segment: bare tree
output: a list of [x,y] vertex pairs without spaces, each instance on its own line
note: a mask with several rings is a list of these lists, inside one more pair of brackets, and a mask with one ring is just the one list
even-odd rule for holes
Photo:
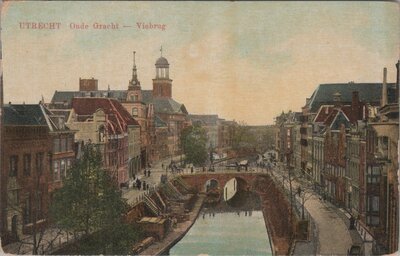
[[18,254],[25,252],[21,250],[25,247],[31,247],[31,255],[43,254],[53,247],[53,244],[60,235],[62,231],[59,229],[55,228],[49,238],[45,237],[46,233],[50,234],[50,230],[46,224],[41,222],[48,221],[47,217],[47,213],[43,213],[43,200],[49,200],[46,192],[47,190],[47,182],[43,182],[44,178],[43,175],[42,166],[37,171],[31,174],[31,180],[33,185],[30,195],[29,193],[25,194],[20,198],[16,198],[13,193],[8,193],[7,198],[7,205],[9,209],[14,211],[23,218],[23,223],[31,223],[31,233],[19,239]]

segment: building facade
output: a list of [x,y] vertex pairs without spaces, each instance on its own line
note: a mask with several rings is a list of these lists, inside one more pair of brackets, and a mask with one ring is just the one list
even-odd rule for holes
[[113,176],[120,187],[127,186],[134,175],[140,171],[140,155],[139,148],[140,128],[139,124],[126,110],[117,100],[105,98],[72,98],[72,109],[67,124],[72,129],[77,130],[75,141],[86,144],[93,143],[98,145],[103,155],[103,165]]
[[62,185],[62,179],[73,162],[75,155],[73,146],[74,132],[65,126],[63,118],[53,114],[42,104],[6,104],[4,108],[4,139],[2,145],[3,150],[1,171],[2,222],[3,234],[2,238],[5,243],[17,240],[23,234],[31,233],[45,228],[51,192]]

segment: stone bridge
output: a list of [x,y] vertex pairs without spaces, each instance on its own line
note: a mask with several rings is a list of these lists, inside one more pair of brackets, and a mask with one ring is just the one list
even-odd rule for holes
[[197,174],[193,174],[181,175],[182,179],[184,179],[186,183],[196,189],[200,192],[205,192],[206,188],[206,183],[213,180],[217,181],[219,189],[223,190],[227,182],[232,179],[236,178],[237,182],[237,190],[253,190],[256,178],[266,174],[260,173],[199,173]]

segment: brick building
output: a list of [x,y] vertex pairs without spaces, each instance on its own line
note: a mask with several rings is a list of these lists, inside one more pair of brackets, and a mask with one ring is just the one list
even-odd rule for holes
[[357,230],[366,242],[364,246],[366,251],[371,254],[393,253],[398,250],[399,232],[399,209],[398,173],[399,109],[398,101],[399,91],[399,61],[396,65],[397,71],[397,78],[396,83],[387,83],[385,67],[382,83],[368,83],[358,84],[351,82],[347,84],[329,84],[319,85],[311,97],[307,99],[300,118],[300,141],[293,139],[296,123],[286,114],[281,114],[277,119],[278,132],[276,145],[280,161],[286,162],[285,152],[291,152],[290,156],[298,154],[296,147],[291,143],[300,144],[301,165],[302,171],[314,180],[316,190],[357,219]]
[[3,242],[7,243],[16,240],[22,234],[30,233],[34,229],[44,228],[47,220],[47,215],[51,192],[62,185],[62,179],[71,165],[75,156],[73,148],[74,132],[64,125],[63,118],[52,113],[43,104],[6,104],[4,108],[4,136],[2,146],[1,186]]
[[130,180],[139,171],[140,147],[139,141],[140,131],[139,123],[135,120],[117,100],[105,98],[73,98],[71,105],[72,109],[67,123],[70,128],[77,130],[75,139],[79,142],[88,143],[93,143],[98,144],[103,156],[104,167],[109,170],[120,186],[128,186]]

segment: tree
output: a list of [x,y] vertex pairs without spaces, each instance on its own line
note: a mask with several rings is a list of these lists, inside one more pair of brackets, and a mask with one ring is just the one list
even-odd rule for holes
[[[127,224],[123,223],[122,216],[128,208],[126,201],[122,198],[115,182],[109,172],[102,167],[102,158],[100,152],[95,145],[90,144],[84,147],[84,151],[82,157],[76,161],[70,170],[67,176],[63,187],[55,192],[50,210],[51,215],[55,224],[64,230],[75,233],[85,233],[85,238],[80,244],[82,250],[92,253],[96,250],[102,249],[99,253],[107,254],[105,253],[117,254],[124,253],[123,248],[118,247],[121,243],[125,243],[127,248],[137,237],[137,233]],[[127,234],[121,237],[121,232]]]
[[185,163],[192,163],[195,165],[204,165],[208,157],[206,145],[207,139],[206,130],[197,124],[187,127],[183,130],[181,136],[182,148],[185,155]]

